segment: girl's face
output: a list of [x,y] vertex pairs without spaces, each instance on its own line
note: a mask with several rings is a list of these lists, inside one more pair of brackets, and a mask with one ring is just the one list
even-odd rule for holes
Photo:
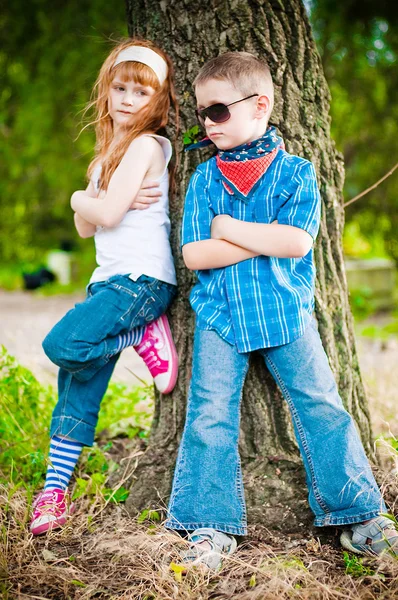
[[141,85],[132,79],[126,82],[115,76],[110,86],[108,100],[109,113],[113,121],[115,130],[133,123],[137,115],[144,107],[148,105],[155,92],[154,87]]

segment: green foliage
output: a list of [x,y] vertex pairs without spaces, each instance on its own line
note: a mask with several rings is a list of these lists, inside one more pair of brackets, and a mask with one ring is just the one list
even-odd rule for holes
[[161,520],[159,513],[155,510],[144,509],[137,518],[137,523],[142,523],[146,521],[157,522]]
[[[366,3],[355,0],[337,4],[332,0],[312,0],[311,20],[332,97],[331,108],[332,125],[331,132],[339,150],[343,150],[346,170],[345,197],[347,201],[369,187],[384,175],[396,162],[398,154],[398,98],[396,92],[398,85],[397,57],[398,53],[398,35],[396,26],[396,12],[389,10],[386,3]],[[398,261],[398,240],[396,234],[398,227],[398,171],[371,192],[346,209],[347,224],[356,223],[362,239],[367,241],[367,248],[354,256],[382,256],[387,254]],[[346,231],[345,242],[347,248],[353,249]]]
[[109,439],[122,435],[131,438],[138,436],[141,438],[147,438],[150,428],[153,410],[153,386],[130,388],[123,384],[119,383],[113,383],[109,388],[101,406],[101,411],[97,428],[98,433],[105,430],[106,436]]
[[[50,387],[41,386],[29,370],[19,365],[3,346],[0,355],[0,409],[2,416],[0,420],[0,482],[7,484],[10,490],[15,489],[22,485],[33,491],[41,484],[47,468],[46,459],[48,448],[48,430],[52,411],[56,401],[56,392]],[[113,448],[110,439],[116,436],[147,437],[152,417],[153,388],[141,388],[129,389],[124,385],[116,383],[110,385],[103,400],[97,432],[106,433],[108,441],[102,448],[95,444],[92,448],[84,449],[80,462],[74,497],[86,496],[94,498],[99,494],[107,501],[116,503],[126,501],[129,491],[122,487],[112,489],[106,486],[108,476],[119,467],[106,453]]]
[[[395,459],[398,458],[398,440],[396,437],[383,435],[378,436],[376,440],[377,445],[378,444],[382,443],[383,445],[387,445],[389,449],[391,452],[391,456],[395,458]],[[394,520],[394,517],[390,515],[384,515],[387,516],[393,520]]]
[[187,145],[195,143],[199,140],[200,134],[200,129],[198,125],[195,125],[184,133],[183,138],[183,145]]
[[[63,285],[56,281],[45,285],[37,289],[32,293],[43,296],[51,296],[59,294],[66,294],[84,290],[96,265],[95,260],[95,251],[92,239],[81,240],[78,250],[72,253],[72,263],[71,267],[72,275],[72,281],[68,285]],[[39,260],[30,262],[24,261],[17,261],[0,265],[0,289],[10,290],[8,291],[23,289],[24,286],[23,273],[32,273],[43,267],[47,267],[47,253],[44,253]]]
[[349,299],[352,312],[354,316],[357,320],[361,320],[365,319],[371,315],[375,312],[375,307],[372,301],[372,295],[373,293],[371,289],[367,287],[365,287],[358,289],[350,290]]
[[104,493],[105,500],[115,503],[121,503],[126,501],[128,497],[130,492],[125,488],[122,486],[114,490],[107,488]]
[[387,324],[382,326],[376,325],[371,325],[364,327],[361,331],[361,336],[366,337],[373,339],[379,339],[385,341],[394,336],[398,337],[398,318],[396,318]]
[[[359,558],[354,555],[350,556],[349,552],[343,551],[343,557],[345,565],[345,570],[346,574],[350,575],[357,578],[358,577],[372,576],[377,575],[375,571],[369,567],[363,565],[363,558]],[[385,575],[380,574],[378,575],[381,579]]]
[[365,210],[346,223],[344,230],[343,242],[344,254],[348,257],[365,259],[376,258],[388,258],[386,247],[385,239],[388,234],[390,226],[390,222],[386,215],[379,215],[378,222],[378,227],[374,229],[374,216],[369,210]]
[[0,20],[2,88],[0,92],[0,205],[1,209],[0,252],[4,262],[17,261],[22,263],[41,262],[43,251],[52,247],[57,248],[62,240],[78,240],[74,228],[69,201],[72,191],[85,187],[85,172],[94,150],[94,131],[85,131],[78,137],[82,124],[82,110],[87,103],[99,69],[111,46],[109,39],[127,35],[123,2],[111,3],[101,0],[73,0],[61,6],[49,0],[33,0],[28,3],[17,0],[3,6]]
[[0,421],[0,467],[13,484],[22,481],[30,482],[34,488],[42,478],[46,470],[45,457],[45,451],[48,441],[48,426],[52,410],[55,403],[55,394],[51,388],[40,385],[31,372],[18,364],[2,347],[0,355],[0,410],[2,417]]

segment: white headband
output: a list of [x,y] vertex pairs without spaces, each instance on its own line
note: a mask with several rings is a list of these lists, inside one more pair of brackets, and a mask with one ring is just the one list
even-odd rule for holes
[[166,61],[156,52],[149,48],[141,46],[130,46],[120,52],[115,61],[113,67],[123,62],[132,61],[144,64],[150,67],[155,73],[161,85],[163,84],[167,76],[168,69]]

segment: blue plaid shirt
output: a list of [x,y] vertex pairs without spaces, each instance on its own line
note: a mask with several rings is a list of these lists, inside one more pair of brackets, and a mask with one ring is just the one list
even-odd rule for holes
[[[196,323],[199,328],[216,330],[223,339],[237,347],[238,352],[242,353],[289,343],[303,334],[313,312],[315,271],[312,248],[305,257],[299,258],[279,258],[261,255],[224,268],[196,271],[198,282],[191,291],[190,302],[196,314]],[[320,212],[320,199],[314,167],[309,161],[280,150],[247,204],[228,193],[222,184],[215,157],[198,166],[190,181],[186,197],[182,228],[181,245],[211,239],[211,222],[216,215],[225,214],[245,222],[270,223],[277,219],[278,223],[294,226],[305,230],[315,239],[319,228]]]

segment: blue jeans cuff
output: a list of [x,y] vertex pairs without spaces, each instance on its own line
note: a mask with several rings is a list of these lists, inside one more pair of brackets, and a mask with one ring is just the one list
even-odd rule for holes
[[227,525],[219,523],[208,522],[190,523],[182,523],[175,521],[172,519],[168,519],[164,525],[167,529],[187,531],[193,531],[200,528],[212,528],[218,531],[229,534],[242,536],[247,535],[247,526],[235,526]]
[[53,417],[50,429],[50,435],[51,439],[55,435],[67,436],[81,443],[86,446],[92,446],[94,442],[95,428],[81,420],[78,420],[72,417],[61,416],[59,417]]
[[338,514],[333,515],[333,513],[328,514],[321,517],[315,518],[314,523],[315,527],[336,526],[350,525],[356,523],[360,523],[364,521],[369,520],[376,517],[382,513],[388,512],[386,507],[383,503],[383,505],[373,509],[373,510],[354,515],[338,516]]

